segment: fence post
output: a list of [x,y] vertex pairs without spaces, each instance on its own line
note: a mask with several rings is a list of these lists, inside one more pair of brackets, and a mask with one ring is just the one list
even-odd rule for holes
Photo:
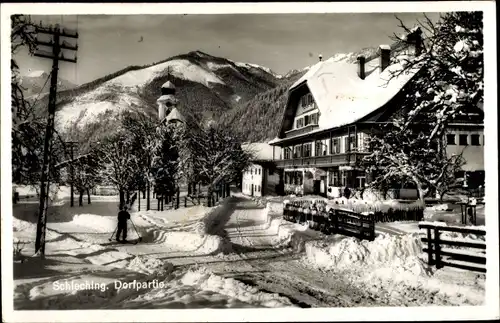
[[374,215],[369,215],[369,223],[370,237],[370,241],[373,241],[375,238],[375,220],[373,216]]
[[441,264],[441,259],[440,248],[441,250],[440,243],[440,235],[439,228],[437,227],[435,227],[434,236],[435,236],[434,240],[435,246],[435,258],[436,268],[438,269],[442,267]]
[[431,228],[428,227],[427,230],[427,240],[428,246],[427,250],[428,254],[428,264],[432,266],[433,264],[433,255],[432,257],[433,251],[433,242],[431,234]]

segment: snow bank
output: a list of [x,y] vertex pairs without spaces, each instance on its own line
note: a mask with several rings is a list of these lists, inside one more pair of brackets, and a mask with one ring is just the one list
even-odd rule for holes
[[190,270],[183,276],[181,280],[184,285],[191,286],[195,286],[202,290],[229,296],[245,303],[260,307],[269,307],[273,308],[278,307],[294,307],[288,298],[282,297],[277,294],[272,294],[258,291],[258,288],[250,286],[231,278],[225,278],[213,274],[204,268],[198,269]]
[[373,241],[361,240],[351,237],[340,240],[338,243],[330,244],[326,244],[322,242],[316,242],[306,245],[306,256],[308,261],[315,267],[328,270],[331,269],[347,269],[353,266],[361,267],[372,266],[380,266],[384,264],[388,264],[410,270],[413,273],[418,275],[425,274],[424,265],[418,258],[422,251],[422,246],[419,234],[393,235],[381,234]]
[[128,264],[126,268],[130,270],[147,274],[154,275],[158,275],[162,276],[167,274],[173,271],[175,267],[171,263],[154,258],[145,256],[137,256],[131,260]]
[[220,204],[214,207],[197,206],[192,208],[161,212],[154,211],[140,212],[135,213],[145,222],[136,224],[142,233],[143,242],[148,243],[162,244],[167,248],[177,251],[189,252],[195,255],[211,255],[221,253],[226,253],[230,251],[230,244],[222,237],[223,227],[226,222],[224,218],[229,216],[231,207],[230,199],[226,199]]
[[201,234],[214,234],[219,233],[223,228],[224,221],[223,221],[222,217],[230,215],[230,211],[233,206],[232,201],[234,200],[233,197],[229,197],[229,198],[225,200],[220,204],[214,207],[210,211],[203,219],[200,224],[197,231]]
[[200,223],[197,229],[197,232],[206,238],[207,248],[211,249],[210,253],[221,253],[228,254],[231,250],[231,243],[225,238],[223,238],[224,234],[224,225],[231,214],[231,210],[234,206],[233,202],[235,198],[230,197],[222,201],[222,203],[212,209],[203,219]]

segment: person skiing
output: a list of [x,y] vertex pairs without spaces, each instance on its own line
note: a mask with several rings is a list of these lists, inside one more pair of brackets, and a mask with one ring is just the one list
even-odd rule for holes
[[118,216],[118,227],[116,237],[116,241],[120,241],[119,237],[122,232],[122,242],[126,242],[127,232],[127,222],[130,218],[130,215],[127,210],[127,205],[124,205],[122,209],[122,210],[119,211]]

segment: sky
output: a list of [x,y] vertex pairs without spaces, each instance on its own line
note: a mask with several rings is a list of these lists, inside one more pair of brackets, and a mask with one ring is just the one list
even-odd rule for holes
[[[417,19],[423,18],[423,13],[322,13],[320,14],[235,14],[175,15],[86,15],[32,16],[33,21],[45,24],[59,23],[64,27],[77,28],[79,33],[78,46],[78,64],[61,62],[59,76],[78,85],[88,82],[131,65],[143,65],[166,59],[172,56],[196,50],[235,61],[252,63],[271,68],[275,73],[284,74],[293,69],[299,69],[314,64],[318,59],[318,55],[322,54],[325,59],[337,53],[346,53],[373,46],[391,43],[390,36],[395,32],[402,32],[395,14],[409,26],[413,26]],[[21,67],[21,73],[27,74],[31,71],[50,70],[51,64],[50,60],[36,57],[30,57],[25,50],[14,55]],[[438,17],[437,13],[430,13],[430,17]],[[74,52],[68,51],[66,56],[72,56]]]

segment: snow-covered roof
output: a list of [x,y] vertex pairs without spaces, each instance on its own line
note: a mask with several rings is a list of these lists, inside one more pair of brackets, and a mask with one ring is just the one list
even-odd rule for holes
[[242,144],[242,148],[243,150],[251,152],[254,156],[253,160],[257,161],[260,160],[272,160],[273,158],[273,146],[270,145],[266,143],[250,143],[246,144]]
[[335,128],[353,123],[373,112],[385,104],[396,95],[418,70],[416,69],[393,77],[393,73],[400,71],[403,66],[399,63],[394,63],[381,72],[380,67],[380,61],[378,57],[369,61],[365,62],[365,79],[361,79],[357,74],[358,64],[340,61],[334,56],[325,61],[319,62],[312,66],[290,89],[294,89],[305,82],[309,89],[319,109],[320,114],[317,131]]
[[169,122],[173,120],[177,120],[180,121],[185,122],[185,121],[184,117],[180,113],[177,108],[174,108],[168,115],[166,118],[166,121]]
[[160,87],[163,88],[175,89],[175,87],[173,83],[169,81],[166,82]]

